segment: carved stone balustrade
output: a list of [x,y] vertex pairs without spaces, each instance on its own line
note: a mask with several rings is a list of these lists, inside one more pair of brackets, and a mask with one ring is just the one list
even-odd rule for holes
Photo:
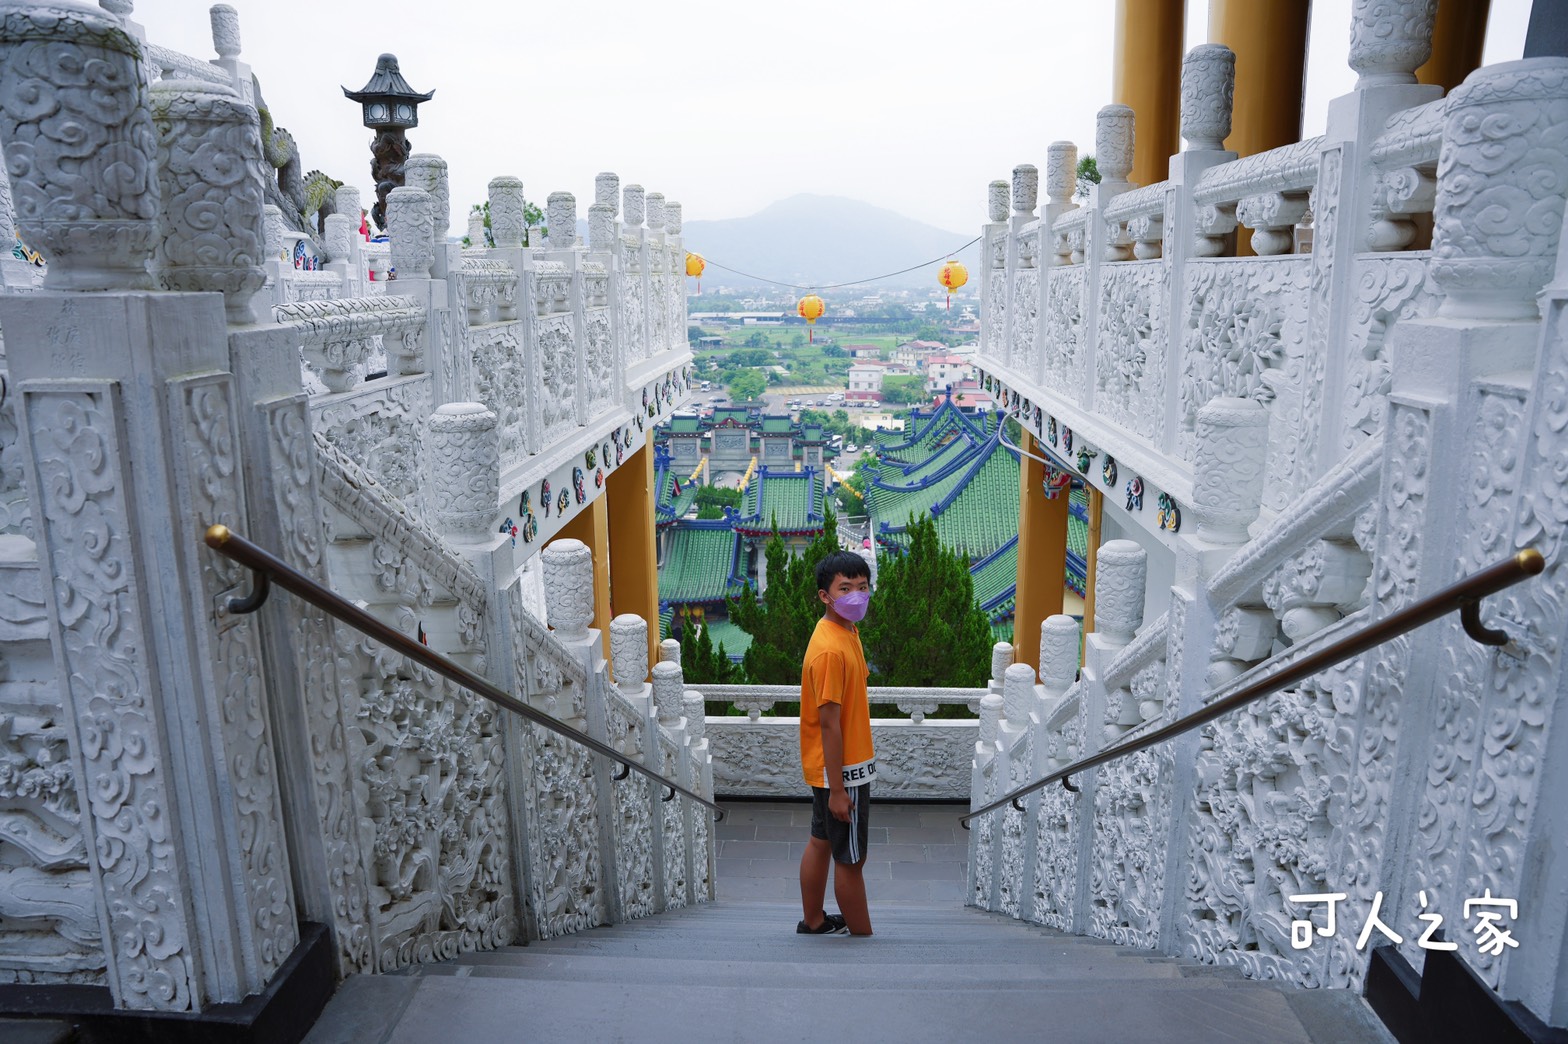
[[1223,613],[1217,623],[1211,661],[1205,677],[1205,685],[1211,689],[1221,686],[1247,670],[1254,664],[1270,655],[1279,633],[1279,622],[1272,611],[1262,608],[1232,607]]
[[467,233],[468,245],[466,249],[477,251],[486,249],[488,245],[484,211],[480,210],[470,210],[467,219]]
[[612,219],[619,211],[621,201],[620,196],[620,178],[615,172],[600,172],[595,179],[595,205],[606,205],[610,207]]
[[389,372],[396,374],[423,373],[427,312],[412,296],[386,296],[276,305],[273,310],[275,321],[287,328],[303,350],[304,360],[316,370],[329,392],[347,392],[362,374],[362,368],[372,349],[374,338],[380,336],[388,354]]
[[547,224],[549,245],[552,250],[563,250],[572,248],[576,241],[576,202],[573,194],[566,192],[552,192],[547,199]]
[[1238,222],[1235,203],[1204,204],[1196,209],[1194,219],[1195,228],[1192,249],[1196,257],[1216,257],[1225,255],[1228,248],[1228,237],[1235,231]]
[[899,699],[895,705],[899,711],[909,714],[913,722],[917,724],[923,722],[926,716],[936,712],[940,705],[938,701],[933,699],[929,700]]
[[614,248],[616,235],[615,226],[615,207],[607,203],[596,203],[589,207],[589,249],[596,252],[610,251]]
[[1147,566],[1147,552],[1133,540],[1114,540],[1101,545],[1097,554],[1095,597],[1095,632],[1106,641],[1120,645],[1130,642],[1143,620]]
[[499,499],[500,455],[496,426],[497,415],[479,402],[443,403],[431,416],[427,426],[425,447],[429,462],[427,472],[433,487],[434,521],[447,532],[470,537],[486,534],[492,524]]
[[993,645],[991,664],[990,691],[994,693],[1002,693],[1004,684],[1006,670],[1013,664],[1015,653],[1012,644],[1005,642],[998,642]]
[[1361,90],[1374,86],[1415,83],[1417,69],[1431,57],[1433,29],[1437,0],[1354,0],[1348,65],[1360,75],[1355,88]]
[[685,689],[682,696],[682,711],[686,724],[686,734],[689,745],[695,746],[701,743],[705,736],[705,707],[703,695],[695,690]]
[[264,285],[263,186],[251,158],[262,149],[257,112],[232,89],[187,79],[158,82],[150,91],[150,103],[158,139],[158,175],[162,204],[154,263],[159,285],[174,291],[223,293],[229,323],[254,323],[252,297]]
[[623,222],[626,227],[636,228],[644,225],[646,210],[646,196],[644,187],[637,184],[627,184],[622,191],[624,217]]
[[993,223],[1005,222],[1009,216],[1010,196],[1010,187],[1008,181],[996,180],[989,183],[987,200],[988,210],[988,218]]
[[432,250],[440,249],[445,243],[450,223],[450,198],[448,164],[441,156],[430,153],[412,153],[404,163],[404,185],[425,190],[431,196],[432,220]]
[[333,196],[335,213],[348,219],[354,234],[358,234],[364,216],[359,188],[346,184],[335,188]]
[[1033,164],[1020,164],[1013,169],[1011,193],[1012,201],[1012,208],[1016,216],[1026,218],[1032,217],[1037,203],[1039,179],[1038,169]]
[[646,225],[650,232],[662,232],[665,227],[666,216],[665,205],[665,198],[662,193],[650,192],[645,195],[645,215]]
[[1183,60],[1180,87],[1180,127],[1188,151],[1219,151],[1224,149],[1223,141],[1230,135],[1234,97],[1235,56],[1231,49],[1219,44],[1201,44],[1188,51]]
[[425,189],[405,185],[392,189],[388,196],[387,216],[392,268],[396,278],[411,279],[428,278],[435,259],[434,246],[434,199]]
[[460,289],[469,325],[480,325],[493,316],[498,322],[517,319],[517,298],[519,278],[515,269],[507,262],[493,259],[466,257],[462,260],[460,272]]
[[1198,409],[1196,424],[1196,448],[1192,508],[1198,522],[1197,536],[1215,544],[1238,544],[1246,541],[1248,525],[1259,516],[1268,444],[1269,417],[1267,409],[1251,398],[1217,397]]
[[988,761],[995,752],[1004,702],[1003,697],[995,693],[988,693],[981,701],[979,715],[979,732],[976,748],[977,761]]
[[615,684],[627,696],[641,694],[649,676],[648,649],[649,624],[640,615],[624,613],[613,618],[610,625],[611,655]]
[[1105,218],[1116,245],[1116,258],[1107,253],[1107,260],[1127,260],[1126,243],[1132,243],[1130,256],[1140,261],[1162,257],[1164,228],[1163,211],[1166,187],[1163,183],[1133,190],[1116,197],[1105,209]]
[[671,638],[661,640],[659,647],[659,662],[673,662],[679,665],[681,648],[679,640]]
[[541,553],[546,591],[548,624],[564,642],[585,639],[593,616],[594,564],[591,551],[582,541],[568,538],[559,538],[545,546]]
[[1039,701],[1035,686],[1035,670],[1026,663],[1014,663],[1006,668],[1003,687],[1004,710],[1007,723],[1013,730],[1021,730],[1029,726],[1031,713],[1039,710]]
[[523,247],[526,231],[524,185],[520,178],[509,176],[501,176],[492,179],[488,184],[488,197],[492,239],[497,249],[515,249]]
[[1530,318],[1538,315],[1536,296],[1554,272],[1568,177],[1568,151],[1561,147],[1568,124],[1568,58],[1535,58],[1485,67],[1473,73],[1446,98],[1442,152],[1439,163],[1430,276],[1445,294],[1438,313],[1443,316],[1494,319]]
[[658,716],[659,723],[667,728],[675,728],[683,715],[683,703],[685,688],[682,671],[678,662],[662,661],[653,667],[651,677],[653,702]]
[[677,237],[681,235],[683,222],[682,204],[676,201],[665,201],[665,218],[664,227],[667,237]]
[[1039,651],[1040,679],[1048,699],[1055,700],[1063,696],[1076,680],[1080,664],[1080,625],[1070,615],[1056,614],[1042,620]]
[[1323,539],[1315,542],[1271,574],[1263,585],[1263,599],[1279,618],[1283,633],[1295,643],[1334,623],[1362,597],[1372,566],[1365,553],[1351,542]]
[[[62,0],[48,5],[8,8],[0,41],[0,68],[5,69],[8,87],[0,101],[0,149],[7,154],[15,206],[16,233],[49,261],[43,285],[49,290],[149,289],[147,263],[157,238],[160,197],[156,160],[157,140],[145,98],[147,87],[138,47],[113,15],[95,6]],[[63,115],[57,98],[80,91],[89,93]],[[48,154],[79,158],[66,162],[44,162]],[[36,152],[39,162],[23,161]]]
[[335,213],[325,218],[324,240],[325,252],[330,262],[348,262],[352,256],[352,246],[355,229],[349,218],[344,215]]
[[1294,227],[1301,222],[1308,209],[1308,201],[1306,192],[1290,193],[1267,193],[1246,197],[1238,202],[1235,213],[1238,223],[1254,231],[1251,240],[1252,249],[1260,256],[1266,256],[1289,253],[1294,247]]
[[[1133,164],[1135,141],[1135,119],[1133,110],[1127,105],[1112,104],[1101,107],[1096,116],[1096,163],[1101,176],[1100,186],[1102,191],[1126,189]],[[1108,200],[1102,195],[1102,204]]]

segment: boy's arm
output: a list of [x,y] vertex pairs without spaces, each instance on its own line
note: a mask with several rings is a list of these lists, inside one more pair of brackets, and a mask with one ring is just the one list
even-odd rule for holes
[[848,822],[850,817],[850,802],[843,780],[843,739],[841,725],[841,709],[838,703],[823,703],[819,708],[819,720],[825,770],[830,793],[828,805],[830,813],[836,819]]

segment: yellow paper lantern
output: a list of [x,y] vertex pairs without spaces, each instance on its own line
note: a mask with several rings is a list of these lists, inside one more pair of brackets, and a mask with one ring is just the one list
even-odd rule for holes
[[705,261],[701,256],[694,253],[688,252],[686,256],[685,269],[687,277],[697,277],[697,293],[701,294],[700,279],[705,267]]
[[950,312],[951,294],[967,283],[967,267],[955,260],[950,260],[943,265],[939,275],[939,281],[948,292],[947,308]]
[[[797,307],[797,311],[800,316],[806,319],[809,327],[814,327],[814,323],[825,312],[825,307],[821,298],[814,294],[809,294],[799,300]],[[814,344],[814,328],[810,332],[810,341]]]

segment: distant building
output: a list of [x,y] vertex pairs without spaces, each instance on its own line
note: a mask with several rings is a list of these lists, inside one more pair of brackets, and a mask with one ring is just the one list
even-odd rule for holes
[[931,355],[926,361],[926,391],[932,393],[940,392],[949,387],[975,378],[975,371],[969,360],[955,354]]
[[882,363],[862,361],[851,364],[848,373],[848,385],[845,395],[845,403],[852,403],[880,402],[883,376],[887,370]]
[[880,358],[880,347],[873,344],[849,344],[844,346],[846,351],[852,359],[863,360],[874,360]]

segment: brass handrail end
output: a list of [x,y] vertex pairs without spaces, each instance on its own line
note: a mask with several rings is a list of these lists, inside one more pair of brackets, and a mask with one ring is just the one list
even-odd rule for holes
[[1518,552],[1515,559],[1521,569],[1529,575],[1536,575],[1542,572],[1545,566],[1545,559],[1541,552],[1535,548],[1531,547]]
[[204,539],[206,544],[213,548],[221,548],[229,541],[231,533],[228,527],[222,524],[213,524],[206,529]]

